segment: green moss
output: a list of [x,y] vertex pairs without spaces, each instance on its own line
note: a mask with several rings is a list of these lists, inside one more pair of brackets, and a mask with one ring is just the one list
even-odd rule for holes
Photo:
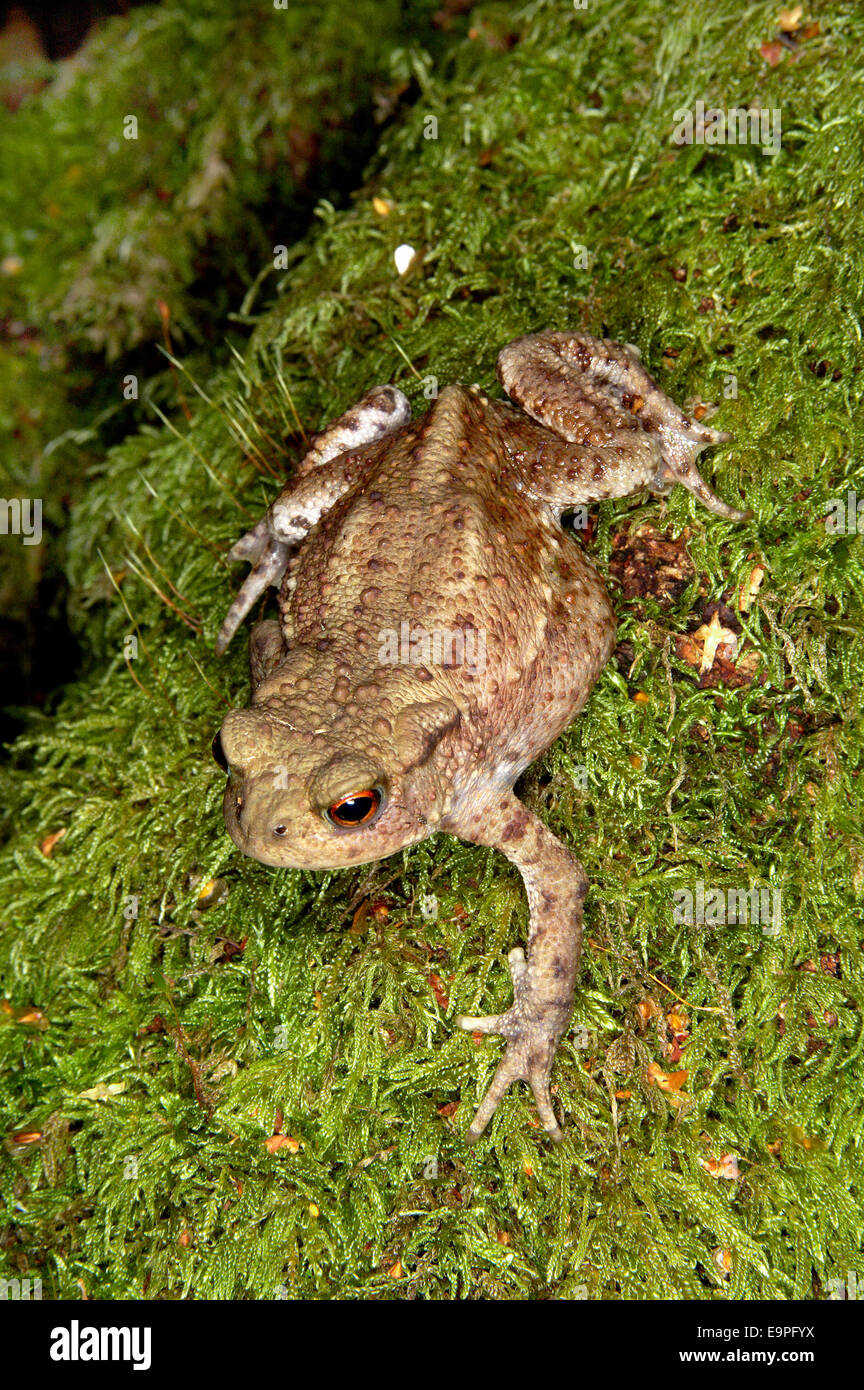
[[[125,439],[96,466],[70,520],[68,578],[88,671],[48,716],[33,716],[5,774],[0,969],[12,1006],[42,1009],[48,1028],[0,1013],[0,1131],[42,1130],[40,1144],[6,1143],[0,1184],[8,1208],[7,1263],[40,1273],[54,1294],[134,1297],[192,1290],[200,1296],[533,1297],[810,1297],[861,1265],[862,733],[861,538],[825,531],[826,501],[863,487],[860,418],[861,153],[856,111],[864,17],[853,3],[812,6],[822,28],[772,67],[759,52],[776,26],[774,7],[623,1],[600,15],[539,4],[475,9],[469,38],[451,34],[434,68],[414,63],[419,94],[382,133],[368,178],[347,211],[322,203],[286,274],[264,278],[244,317],[258,316],[240,361],[216,340],[190,380],[178,372],[169,418]],[[499,856],[443,838],[359,872],[319,875],[271,871],[238,856],[220,828],[221,778],[207,751],[225,704],[246,699],[243,645],[219,664],[211,643],[236,578],[222,551],[301,450],[294,409],[309,433],[379,380],[397,379],[420,408],[422,377],[494,382],[495,351],[512,335],[545,325],[585,327],[634,342],[675,399],[714,403],[734,442],[715,451],[707,470],[729,501],[745,496],[756,517],[740,529],[706,515],[688,494],[602,505],[593,549],[604,568],[623,525],[639,518],[686,539],[696,577],[672,603],[616,598],[623,658],[604,672],[583,715],[523,782],[522,795],[583,858],[592,884],[574,1034],[562,1045],[554,1074],[568,1130],[560,1151],[542,1139],[527,1092],[512,1091],[477,1150],[461,1138],[501,1047],[459,1034],[451,1015],[509,1000],[504,955],[526,928],[520,880]],[[765,580],[741,623],[761,676],[740,688],[703,689],[673,640],[698,624],[708,599],[730,603],[759,563]],[[726,108],[754,103],[782,110],[782,151],[672,145],[674,113],[700,99]],[[671,895],[699,880],[722,889],[756,882],[782,889],[782,932],[677,925]],[[690,1037],[677,1061],[662,1016],[682,999]],[[650,1066],[688,1072],[678,1106],[651,1081]],[[400,241],[423,252],[417,267],[400,281],[392,257]],[[202,880],[223,877],[228,895],[205,910],[197,903]],[[705,1161],[736,1154],[740,1180],[712,1177]],[[298,1144],[264,1147],[276,1124]],[[717,1274],[715,1250],[730,1251],[730,1278]],[[65,829],[48,857],[39,842]]]
[[[74,59],[45,69],[47,86],[13,113],[0,106],[0,496],[41,497],[46,543],[29,551],[27,583],[15,553],[0,552],[0,677],[6,690],[23,684],[40,656],[29,648],[27,628],[49,589],[63,600],[67,510],[80,496],[84,476],[110,446],[151,418],[153,404],[177,403],[174,382],[153,344],[181,346],[209,371],[212,343],[246,338],[243,300],[272,269],[276,247],[291,247],[319,198],[343,199],[373,147],[379,127],[413,67],[430,59],[410,35],[427,32],[431,0],[362,0],[349,8],[332,1],[318,5],[313,26],[303,5],[280,10],[242,0],[207,0],[202,4],[167,3],[104,24]],[[429,32],[433,51],[441,39]]]
[[[172,335],[210,336],[236,304],[237,285],[250,285],[277,241],[290,242],[307,215],[311,199],[356,178],[356,167],[374,142],[373,104],[397,88],[411,26],[423,26],[431,6],[424,0],[402,6],[395,0],[361,0],[350,7],[320,3],[313,26],[303,5],[261,7],[244,0],[203,0],[192,7],[175,1],[107,22],[49,86],[13,115],[5,113],[0,209],[4,253],[21,259],[20,282],[36,319],[50,314],[70,342],[105,353],[110,361],[144,341],[162,340],[161,303],[167,306]],[[20,202],[24,187],[34,190],[23,217]]]

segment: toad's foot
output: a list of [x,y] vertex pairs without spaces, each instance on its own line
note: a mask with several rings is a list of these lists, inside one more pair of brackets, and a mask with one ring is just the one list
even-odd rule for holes
[[563,1137],[552,1107],[549,1089],[550,1074],[559,1039],[566,1027],[571,1013],[571,1003],[544,999],[531,984],[529,967],[522,949],[517,947],[509,953],[508,959],[514,990],[514,1003],[508,1011],[500,1015],[476,1017],[460,1016],[455,1022],[468,1031],[498,1034],[507,1039],[507,1048],[490,1086],[466,1134],[467,1143],[475,1143],[483,1132],[502,1098],[515,1080],[525,1080],[531,1087],[543,1125],[552,1139],[559,1143]]
[[544,448],[543,470],[535,463],[526,478],[527,488],[564,508],[571,504],[630,494],[644,487],[664,495],[678,482],[694,494],[713,513],[739,523],[753,514],[725,503],[704,480],[695,463],[704,448],[727,441],[731,436],[700,424],[683,413],[645,370],[636,348],[582,333],[544,332],[513,340],[498,355],[498,376],[510,396],[532,418],[575,447],[571,456]]
[[215,649],[217,655],[223,655],[237,629],[260,595],[271,585],[279,586],[288,561],[289,545],[273,536],[270,528],[269,515],[265,516],[236,542],[229,554],[231,560],[249,560],[252,567],[229,609],[218,632]]
[[520,947],[511,951],[508,958],[514,989],[514,1003],[504,1014],[487,1017],[461,1017],[456,1021],[467,1030],[502,1034],[508,1045],[491,1085],[466,1135],[469,1143],[478,1139],[513,1080],[523,1079],[531,1086],[544,1126],[554,1140],[562,1138],[549,1096],[549,1079],[557,1044],[571,1016],[582,932],[583,904],[588,885],[583,866],[510,791],[464,806],[456,805],[449,821],[441,826],[475,842],[497,846],[519,869],[525,885],[530,911],[527,960]]

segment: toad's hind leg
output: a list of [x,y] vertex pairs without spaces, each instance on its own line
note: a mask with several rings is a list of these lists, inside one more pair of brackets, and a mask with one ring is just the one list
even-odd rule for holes
[[512,793],[505,794],[498,803],[484,808],[482,817],[473,809],[443,828],[473,842],[496,846],[519,868],[526,889],[530,913],[527,957],[520,947],[511,951],[508,958],[513,986],[513,1005],[502,1014],[478,1017],[462,1016],[456,1020],[465,1030],[501,1034],[508,1044],[490,1085],[465,1137],[470,1142],[477,1141],[512,1082],[523,1079],[530,1085],[546,1132],[556,1141],[563,1138],[549,1094],[550,1073],[560,1037],[566,1029],[573,1006],[573,995],[582,937],[583,902],[589,886],[582,865]]
[[688,419],[645,370],[636,348],[578,333],[545,332],[516,339],[502,350],[498,359],[498,376],[510,396],[526,413],[571,446],[570,452],[544,449],[542,461],[526,470],[529,490],[564,509],[576,503],[626,495],[644,488],[665,494],[677,481],[698,497],[711,512],[738,522],[751,514],[731,506],[715,494],[696,469],[696,457],[705,447],[724,441],[730,437]]

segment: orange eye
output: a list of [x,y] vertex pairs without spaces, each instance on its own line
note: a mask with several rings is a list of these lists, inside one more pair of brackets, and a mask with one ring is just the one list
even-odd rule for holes
[[325,811],[325,816],[332,824],[344,828],[355,828],[372,820],[381,806],[383,797],[382,790],[378,787],[349,794],[333,804]]

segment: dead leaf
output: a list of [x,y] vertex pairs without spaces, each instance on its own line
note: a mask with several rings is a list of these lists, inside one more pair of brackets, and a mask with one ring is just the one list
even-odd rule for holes
[[93,1087],[78,1093],[78,1098],[99,1101],[104,1101],[126,1092],[127,1085],[125,1081],[113,1083],[107,1083],[101,1082]]
[[759,50],[760,54],[771,67],[776,67],[781,60],[784,51],[782,44],[778,41],[771,41],[761,43]]
[[428,976],[429,982],[439,1006],[445,1011],[449,1006],[449,1000],[440,977],[437,973],[433,972]]
[[137,1036],[146,1036],[150,1034],[158,1034],[167,1032],[165,1022],[162,1016],[157,1014],[150,1023],[141,1027],[137,1032]]
[[693,578],[694,570],[686,548],[689,533],[686,529],[677,537],[659,531],[646,522],[632,531],[625,527],[616,533],[608,567],[612,578],[620,585],[624,599],[635,599],[651,596],[667,607],[678,598]]
[[666,1018],[667,1024],[674,1035],[680,1039],[689,1035],[690,1025],[690,1021],[688,1016],[683,1010],[673,1009],[667,1013]]
[[785,8],[781,10],[778,19],[778,24],[781,30],[785,33],[793,33],[799,28],[801,19],[803,14],[803,6],[799,4],[791,8]]
[[300,1142],[292,1136],[275,1134],[264,1141],[264,1146],[270,1154],[274,1154],[283,1148],[287,1148],[292,1153],[297,1153],[300,1148]]
[[762,584],[765,573],[764,566],[756,565],[751,571],[748,580],[740,587],[738,599],[738,612],[748,612]]
[[684,1070],[668,1073],[664,1072],[657,1063],[651,1063],[648,1068],[648,1077],[663,1091],[669,1093],[679,1092],[687,1080],[689,1072]]
[[244,936],[238,943],[227,938],[217,937],[210,952],[210,961],[212,965],[227,963],[243,955],[249,936]]
[[729,1152],[723,1152],[718,1159],[712,1157],[700,1160],[701,1165],[713,1178],[733,1181],[739,1178],[738,1160],[737,1156]]
[[651,1019],[658,1017],[660,1013],[660,1009],[653,997],[649,995],[645,995],[636,1006],[643,1026],[647,1026]]
[[723,626],[720,620],[719,611],[715,609],[709,624],[700,626],[694,634],[694,640],[702,643],[702,657],[700,663],[700,675],[704,675],[713,665],[719,649],[726,648],[725,655],[733,661],[738,649],[738,635],[731,629]]
[[699,688],[715,688],[721,684],[731,688],[740,687],[750,683],[756,678],[761,660],[759,653],[750,648],[739,651],[740,636],[730,624],[737,622],[733,611],[724,605],[712,603],[705,610],[705,620],[695,631],[675,636],[676,655],[689,665],[699,669]]
[[66,828],[64,827],[46,836],[40,843],[40,850],[45,857],[50,857],[54,847],[66,834]]

